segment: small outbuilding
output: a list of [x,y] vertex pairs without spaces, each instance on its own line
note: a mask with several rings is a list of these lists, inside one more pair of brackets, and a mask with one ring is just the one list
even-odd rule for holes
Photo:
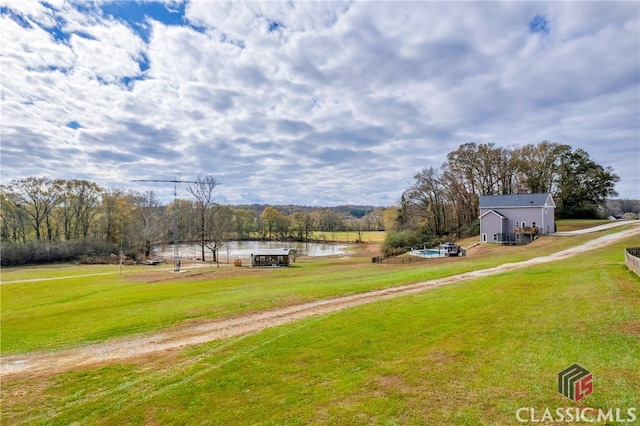
[[462,248],[452,242],[445,242],[447,243],[440,244],[439,247],[439,251],[441,255],[448,256],[457,256],[464,255],[464,252]]
[[251,254],[251,267],[279,267],[288,266],[295,261],[296,249],[282,248],[280,249],[266,249],[257,251]]

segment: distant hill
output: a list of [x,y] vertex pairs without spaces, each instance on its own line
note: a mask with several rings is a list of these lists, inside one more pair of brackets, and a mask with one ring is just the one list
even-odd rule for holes
[[607,217],[612,216],[619,217],[621,218],[632,213],[636,214],[636,215],[640,214],[640,200],[616,199],[610,199],[606,200],[605,207],[605,214]]

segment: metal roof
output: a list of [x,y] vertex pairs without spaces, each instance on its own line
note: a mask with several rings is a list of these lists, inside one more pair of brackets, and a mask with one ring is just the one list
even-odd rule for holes
[[262,249],[254,250],[251,254],[255,256],[260,255],[264,256],[267,255],[289,255],[291,251],[295,251],[295,249],[287,248],[277,248],[275,249]]
[[553,200],[549,203],[546,202],[550,197],[550,193],[543,193],[539,194],[520,194],[504,195],[480,196],[480,207],[483,208],[510,207],[533,207],[554,206]]

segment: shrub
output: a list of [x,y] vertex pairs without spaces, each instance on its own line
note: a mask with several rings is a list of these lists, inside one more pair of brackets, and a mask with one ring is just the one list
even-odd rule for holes
[[0,263],[3,266],[13,266],[29,264],[38,264],[62,262],[74,262],[79,260],[83,256],[108,256],[114,253],[119,253],[119,248],[114,244],[108,243],[101,240],[78,239],[78,240],[63,241],[57,242],[36,242],[34,241],[22,244],[9,243],[3,242],[1,246]]
[[420,239],[417,232],[412,230],[401,230],[396,232],[387,232],[382,246],[382,252],[386,255],[396,255],[401,254],[409,250],[413,247],[420,244]]

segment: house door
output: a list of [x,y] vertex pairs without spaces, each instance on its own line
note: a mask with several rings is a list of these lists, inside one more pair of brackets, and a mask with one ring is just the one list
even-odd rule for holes
[[485,233],[482,234],[482,238],[481,242],[486,243],[487,241],[487,234]]

